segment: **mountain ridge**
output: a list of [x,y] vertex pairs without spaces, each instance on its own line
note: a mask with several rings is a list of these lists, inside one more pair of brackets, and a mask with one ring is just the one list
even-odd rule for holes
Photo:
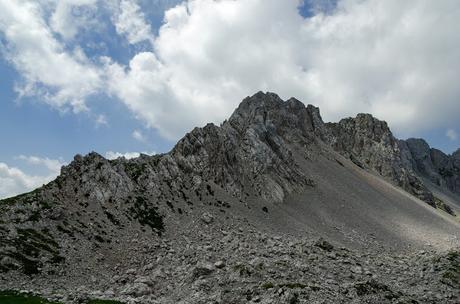
[[[306,110],[303,114],[309,117],[310,126],[291,125],[292,129],[308,130],[301,135],[313,141],[312,133],[331,146],[338,152],[349,158],[358,166],[367,169],[373,170],[383,177],[388,178],[407,191],[431,205],[435,206],[433,197],[419,180],[406,180],[405,172],[390,172],[396,169],[387,167],[392,165],[385,163],[382,154],[372,159],[372,153],[384,153],[388,157],[394,157],[399,159],[389,161],[395,162],[404,169],[416,172],[439,186],[444,186],[453,192],[460,192],[460,183],[458,176],[445,180],[453,175],[452,169],[455,165],[455,173],[459,172],[460,162],[460,148],[455,152],[449,155],[428,145],[424,139],[410,138],[406,140],[397,139],[393,135],[387,123],[376,118],[370,114],[360,113],[353,117],[342,118],[338,123],[324,123],[321,117],[319,108],[310,104],[306,106],[297,99],[292,97],[284,102],[274,93],[264,93],[260,91],[253,96],[245,98],[229,119],[223,122],[220,127],[211,123],[202,128],[197,127],[180,139],[170,152],[159,155],[177,154],[178,145],[195,132],[211,132],[220,128],[228,129],[229,124],[237,130],[242,128],[235,123],[242,106],[248,108],[245,103],[263,100],[268,96],[272,99],[272,105],[279,105],[280,102],[294,104],[293,108],[299,111]],[[386,151],[369,151],[376,142],[385,146]],[[365,149],[357,149],[357,144],[363,144],[363,139],[370,139],[370,146]],[[354,140],[353,136],[342,136],[351,130],[360,142],[346,142]],[[423,165],[423,160],[427,158],[430,163]],[[98,152],[91,152],[90,156],[96,154],[103,158]],[[429,155],[420,156],[421,152]],[[76,155],[76,159],[80,159],[80,155]],[[309,121],[303,119],[302,123]],[[401,154],[395,156],[391,154]]]
[[[322,259],[327,257],[323,251],[317,252],[310,239],[324,237],[339,247],[344,246],[357,250],[359,257],[363,249],[378,260],[371,252],[415,252],[422,249],[443,252],[458,247],[460,238],[460,225],[454,215],[456,206],[451,207],[435,195],[425,183],[429,166],[413,155],[419,150],[394,137],[387,124],[366,113],[334,123],[324,123],[317,108],[293,98],[283,101],[277,94],[260,92],[244,99],[232,115],[219,126],[210,124],[187,133],[168,153],[152,156],[142,155],[137,158],[108,160],[94,152],[84,156],[76,155],[71,163],[61,169],[61,174],[54,181],[32,192],[0,201],[0,287],[13,288],[32,275],[39,283],[30,282],[28,286],[43,293],[50,288],[50,281],[65,277],[68,281],[57,284],[68,294],[73,294],[73,286],[85,285],[90,276],[98,277],[93,287],[99,290],[110,289],[114,295],[131,300],[144,297],[152,301],[154,287],[163,292],[164,303],[177,303],[178,299],[186,299],[196,291],[193,286],[168,295],[168,284],[186,284],[192,271],[194,281],[221,268],[200,265],[200,256],[217,261],[221,254],[244,277],[251,277],[241,265],[241,256],[250,259],[251,255],[271,256],[266,262],[272,263],[286,249],[292,257],[298,255],[297,245]],[[436,157],[436,168],[450,168],[453,174],[445,184],[439,183],[440,190],[456,183],[457,159],[440,164]],[[172,280],[161,277],[145,283],[139,274],[134,280],[129,273],[141,273],[145,276],[155,276],[149,270],[168,268]],[[235,286],[235,297],[244,296],[243,287],[229,279]],[[320,241],[319,248],[329,248],[328,241]],[[300,254],[292,263],[300,263],[304,257]],[[335,300],[343,296],[332,292]],[[231,254],[236,249],[242,256]],[[117,286],[114,292],[109,285]]]

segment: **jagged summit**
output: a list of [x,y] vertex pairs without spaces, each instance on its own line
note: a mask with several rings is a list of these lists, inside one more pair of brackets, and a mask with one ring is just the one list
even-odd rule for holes
[[259,92],[252,96],[245,98],[231,116],[228,122],[236,129],[241,131],[249,125],[267,125],[275,129],[282,135],[286,135],[293,132],[300,131],[302,135],[307,137],[311,135],[315,128],[315,123],[320,124],[324,124],[319,114],[319,109],[311,105],[305,106],[302,102],[294,98],[283,101],[276,93],[267,93]]
[[[336,123],[324,123],[321,117],[319,108],[312,105],[305,106],[302,102],[294,98],[284,101],[277,94],[269,92],[259,92],[244,99],[227,121],[220,126],[209,124],[202,128],[195,128],[177,143],[170,153],[150,157],[145,154],[136,160],[124,161],[126,164],[147,162],[154,158],[168,173],[163,177],[176,176],[169,171],[178,168],[201,176],[205,179],[211,180],[234,195],[240,195],[248,188],[247,193],[254,191],[255,186],[265,199],[281,202],[286,195],[314,183],[307,172],[301,172],[293,160],[292,151],[288,145],[301,145],[312,153],[319,148],[320,143],[324,143],[362,168],[376,173],[432,206],[441,208],[454,215],[454,210],[434,195],[420,179],[427,179],[439,186],[443,187],[455,194],[460,192],[459,167],[460,150],[449,157],[439,150],[433,149],[422,139],[399,140],[394,137],[387,123],[376,118],[369,114],[360,113],[355,117],[345,118]],[[102,156],[93,152],[84,157],[77,155],[69,167],[79,166],[91,163],[106,163]],[[248,179],[252,180],[249,186],[245,183]]]
[[[321,151],[321,145],[325,144],[351,161],[359,167],[376,173],[434,207],[439,207],[452,214],[454,210],[431,192],[421,179],[426,179],[456,194],[460,191],[458,152],[448,156],[436,149],[431,149],[423,139],[398,140],[393,135],[387,123],[376,118],[369,114],[359,114],[353,118],[345,118],[336,123],[324,123],[321,117],[319,108],[311,105],[306,106],[294,97],[284,101],[276,94],[259,92],[244,99],[227,121],[220,126],[209,124],[202,128],[195,128],[177,143],[170,153],[153,156],[143,155],[137,159],[109,162],[100,155],[94,152],[84,156],[77,155],[69,166],[64,167],[58,181],[65,180],[66,176],[81,174],[104,167],[111,167],[121,177],[134,177],[136,181],[147,173],[155,180],[168,179],[175,180],[178,176],[194,174],[205,180],[212,181],[230,193],[241,198],[254,192],[270,202],[282,202],[285,196],[303,189],[307,185],[313,186],[315,182],[308,173],[300,170],[295,160],[294,150],[298,152],[300,145],[310,156]],[[131,167],[143,167],[156,163],[149,171],[139,170],[133,173]],[[118,183],[133,184],[128,179]]]

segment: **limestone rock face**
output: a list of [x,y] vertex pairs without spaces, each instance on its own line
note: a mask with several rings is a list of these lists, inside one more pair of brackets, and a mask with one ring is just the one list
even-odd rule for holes
[[282,202],[285,195],[301,189],[306,186],[314,186],[314,181],[310,179],[307,173],[299,170],[294,161],[288,143],[295,141],[312,141],[314,138],[312,134],[313,128],[312,121],[308,111],[300,101],[292,99],[285,102],[276,95],[271,93],[265,94],[261,92],[253,96],[246,98],[235,111],[228,121],[224,122],[220,127],[210,124],[202,128],[196,128],[179,141],[170,154],[183,171],[196,176],[203,180],[212,181],[234,195],[241,196],[255,195],[272,202]]
[[396,175],[397,168],[400,163],[400,153],[397,141],[393,136],[385,121],[380,121],[368,114],[360,114],[355,118],[350,118],[344,119],[337,123],[328,124],[328,128],[331,130],[332,136],[330,143],[334,149],[344,155],[348,156],[359,166],[372,169],[376,171],[380,174],[387,177],[392,177]]
[[439,186],[447,189],[455,193],[460,193],[460,164],[459,159],[460,155],[460,151],[458,150],[451,155],[448,155],[439,150],[430,147],[425,140],[412,138],[405,141],[410,158],[410,164],[414,170],[421,176],[429,180]]
[[[416,139],[412,138],[405,141],[410,152],[412,156],[412,165],[413,169],[427,177],[432,181],[437,182],[439,177],[437,172],[432,161],[431,154],[431,149],[426,141],[422,139]],[[440,154],[435,153],[438,162],[444,162],[444,157]]]
[[337,123],[331,123],[327,124],[328,131],[330,135],[326,141],[338,152],[347,157],[358,166],[364,169],[370,169],[412,194],[431,205],[435,207],[435,200],[431,192],[423,184],[416,175],[413,169],[414,160],[404,142],[400,143],[393,135],[386,122],[379,120],[368,114],[359,114],[354,118],[346,118]]

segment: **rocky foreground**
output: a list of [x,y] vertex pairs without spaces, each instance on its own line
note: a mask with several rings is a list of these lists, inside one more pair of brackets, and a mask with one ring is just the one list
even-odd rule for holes
[[[100,265],[83,269],[71,276],[66,272],[79,271],[56,267],[57,274],[32,278],[27,276],[11,277],[2,274],[0,288],[30,290],[62,303],[82,303],[88,298],[116,299],[126,303],[458,303],[460,296],[460,254],[458,250],[442,254],[425,251],[398,254],[368,250],[351,250],[331,244],[324,239],[312,240],[286,236],[274,236],[254,230],[251,226],[240,223],[236,226],[224,226],[217,224],[211,215],[205,214],[190,234],[186,234],[176,239],[168,240],[158,239],[156,243],[148,239],[134,239],[123,245],[131,257],[125,263],[107,267],[104,255],[97,256]],[[62,280],[62,276],[67,276],[67,280]]]

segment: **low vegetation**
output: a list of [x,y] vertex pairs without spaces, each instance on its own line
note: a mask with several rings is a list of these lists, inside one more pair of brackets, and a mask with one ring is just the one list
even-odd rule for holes
[[151,206],[145,198],[141,196],[137,196],[132,207],[129,208],[130,214],[136,219],[138,219],[139,223],[144,226],[147,225],[149,226],[161,236],[164,231],[164,227],[163,216],[157,212],[157,207]]
[[14,291],[3,291],[1,292],[0,293],[0,303],[5,304],[60,304],[56,302],[51,302],[43,298],[36,296],[26,294],[22,294]]
[[[41,297],[29,294],[22,293],[15,291],[0,291],[0,303],[3,304],[62,304],[58,302],[52,302],[45,299]],[[87,304],[123,304],[125,303],[113,300],[109,300],[93,299],[84,303]]]
[[446,259],[447,268],[442,275],[442,277],[441,282],[452,287],[459,288],[460,288],[460,252],[458,251],[452,251],[447,254]]

